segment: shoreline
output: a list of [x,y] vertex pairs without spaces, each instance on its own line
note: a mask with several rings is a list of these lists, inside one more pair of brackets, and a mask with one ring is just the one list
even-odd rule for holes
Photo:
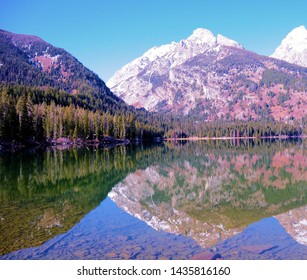
[[36,148],[49,149],[65,149],[73,147],[81,147],[100,146],[107,147],[121,145],[126,145],[131,143],[131,141],[127,139],[118,139],[109,137],[101,140],[96,139],[90,140],[84,140],[80,139],[72,140],[67,138],[63,138],[55,140],[44,141],[40,142],[35,142],[21,143],[17,141],[7,142],[4,141],[0,142],[0,152],[11,151],[20,151],[26,149]]
[[208,140],[238,140],[244,139],[242,140],[257,139],[290,139],[307,138],[307,135],[293,136],[288,136],[284,135],[282,136],[271,136],[253,137],[198,137],[174,138],[165,138],[162,140],[167,141],[182,141],[184,140],[189,141]]
[[[94,146],[109,147],[121,145],[136,144],[148,141],[132,141],[128,139],[120,139],[109,137],[105,138],[100,140],[96,139],[90,140],[84,140],[80,139],[72,140],[65,138],[54,140],[41,142],[37,142],[21,143],[16,141],[8,142],[0,141],[0,152],[11,151],[18,151],[26,149],[36,148],[49,149],[65,149],[73,147],[87,147]],[[306,139],[307,135],[293,136],[284,136],[250,137],[205,137],[167,138],[163,138],[161,137],[160,141],[151,141],[157,143],[167,142],[182,141],[195,141],[228,140],[252,140],[259,139],[257,140],[266,139],[282,140],[289,139]]]

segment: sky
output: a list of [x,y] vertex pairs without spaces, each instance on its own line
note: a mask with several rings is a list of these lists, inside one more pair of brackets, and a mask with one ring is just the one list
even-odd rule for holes
[[106,82],[116,71],[154,46],[158,46],[187,38],[197,28],[203,28],[211,30],[215,35],[221,34],[238,42],[247,49],[263,55],[271,55],[284,37],[294,28],[303,25],[307,26],[307,0],[278,1],[260,0],[249,1],[243,0],[153,0],[50,0],[0,0],[0,29],[16,33],[36,35],[55,46],[63,48],[74,56],[88,68],[95,72]]

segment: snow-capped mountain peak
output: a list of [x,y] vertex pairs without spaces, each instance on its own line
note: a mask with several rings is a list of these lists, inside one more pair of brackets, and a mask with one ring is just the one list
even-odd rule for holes
[[275,51],[271,56],[272,57],[284,60],[291,63],[294,63],[301,66],[307,67],[307,31],[306,27],[302,25],[294,29],[282,40],[281,44],[277,47]]
[[193,33],[187,39],[187,41],[191,41],[197,43],[206,43],[209,45],[214,45],[216,42],[216,38],[213,33],[209,30],[201,28],[198,28],[193,31]]
[[[137,58],[120,69],[106,84],[118,95],[122,97],[122,93],[131,92],[131,88],[126,88],[123,86],[124,82],[133,77],[135,77],[145,69],[149,67],[162,74],[168,72],[171,68],[175,67],[196,56],[209,50],[218,51],[220,46],[229,46],[244,49],[241,45],[234,41],[219,34],[215,37],[211,31],[201,28],[196,28],[189,37],[178,42],[172,42],[172,43],[159,46],[160,47],[155,46],[144,53],[141,57]],[[125,98],[129,105],[135,103]],[[148,109],[150,107],[144,106]]]
[[[307,75],[300,66],[290,65],[280,60],[258,55],[245,49],[236,42],[220,34],[215,36],[211,31],[197,27],[190,36],[177,42],[151,48],[140,57],[121,68],[107,83],[113,92],[127,103],[137,108],[143,108],[152,112],[166,112],[185,115],[189,114],[201,116],[206,120],[225,119],[259,119],[265,117],[264,111],[277,120],[288,120],[288,118],[298,118],[306,113],[306,107],[303,102],[307,97],[303,93],[303,89],[298,87],[300,81],[306,80]],[[295,85],[291,82],[293,94],[286,98],[288,102],[280,101],[280,91],[284,87],[283,80],[296,81]],[[292,33],[290,42],[300,42],[305,36],[305,27],[300,27]],[[271,106],[268,110],[261,110],[262,106]],[[285,110],[281,113],[278,106],[282,106]],[[295,105],[295,109],[291,108],[290,103]],[[301,42],[302,46],[307,45]]]

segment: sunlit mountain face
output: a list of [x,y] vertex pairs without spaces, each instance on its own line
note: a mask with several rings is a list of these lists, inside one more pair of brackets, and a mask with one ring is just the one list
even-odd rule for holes
[[307,67],[307,30],[305,26],[300,26],[295,28],[290,32],[287,35],[281,42],[281,44],[279,45],[271,56],[272,57],[276,58],[295,64],[305,67]]
[[117,71],[107,84],[114,93],[125,100],[129,105],[155,112],[172,113],[200,117],[204,120],[248,120],[273,119],[277,121],[286,121],[290,119],[300,119],[306,115],[306,105],[307,73],[304,67],[281,60],[283,57],[276,55],[272,55],[276,58],[259,55],[245,49],[238,43],[221,35],[215,36],[211,31],[199,28],[194,31],[191,36],[180,41],[152,48]]

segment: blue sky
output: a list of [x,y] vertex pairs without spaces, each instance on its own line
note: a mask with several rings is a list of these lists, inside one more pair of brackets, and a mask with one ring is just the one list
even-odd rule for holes
[[84,0],[80,1],[62,0],[45,1],[41,0],[0,0],[0,29],[4,29],[12,32],[36,35],[54,45],[65,49],[73,55],[87,67],[91,69],[106,81],[121,67],[140,55],[153,46],[157,46],[186,38],[198,27],[209,29],[215,34],[221,34],[238,42],[247,49],[266,55],[270,55],[286,35],[294,28],[301,25],[307,26],[307,0],[279,1],[260,0],[254,1],[232,0],[179,0],[175,1],[159,0]]

